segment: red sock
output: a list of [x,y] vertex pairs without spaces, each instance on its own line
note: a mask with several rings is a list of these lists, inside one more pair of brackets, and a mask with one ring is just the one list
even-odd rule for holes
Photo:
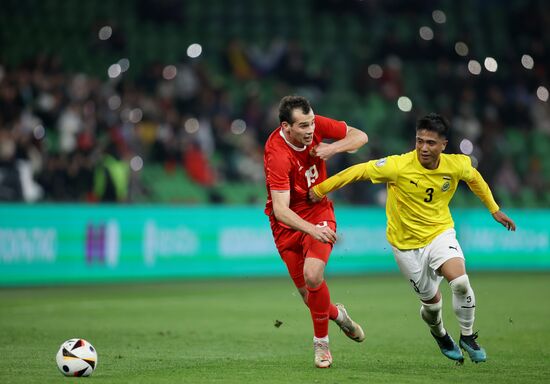
[[315,337],[319,338],[326,337],[328,333],[329,310],[331,305],[329,291],[325,281],[323,281],[318,287],[314,288],[307,287],[308,293],[308,305],[312,317]]
[[330,303],[329,312],[329,316],[330,320],[335,320],[338,316],[339,312],[337,307],[332,303]]
[[[330,303],[329,310],[329,319],[331,320],[335,320],[338,316],[339,312],[337,307],[332,303]],[[310,293],[306,292],[306,305],[309,306],[307,303],[309,298],[309,294]]]

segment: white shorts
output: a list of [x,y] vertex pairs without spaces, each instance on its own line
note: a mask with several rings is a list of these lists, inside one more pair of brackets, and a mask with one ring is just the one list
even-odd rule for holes
[[450,259],[458,257],[464,259],[464,255],[456,238],[456,234],[455,229],[451,228],[438,235],[432,242],[425,247],[411,250],[402,250],[392,247],[395,259],[401,272],[410,282],[414,290],[422,301],[426,301],[431,299],[436,295],[440,283],[443,277],[437,273],[437,269],[445,262]]

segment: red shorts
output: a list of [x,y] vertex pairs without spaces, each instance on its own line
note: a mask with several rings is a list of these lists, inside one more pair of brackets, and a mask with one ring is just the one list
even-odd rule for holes
[[[288,228],[272,223],[272,230],[276,246],[282,259],[285,263],[289,272],[290,276],[298,288],[305,286],[305,282],[303,270],[304,262],[307,257],[311,257],[319,259],[327,263],[334,244],[321,242],[302,232]],[[316,225],[328,225],[332,230],[336,231],[336,223],[333,221],[322,221]]]

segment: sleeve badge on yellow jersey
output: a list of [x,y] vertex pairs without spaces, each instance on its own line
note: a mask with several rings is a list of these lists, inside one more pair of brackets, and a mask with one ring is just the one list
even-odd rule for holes
[[383,158],[376,161],[375,165],[378,167],[381,167],[385,165],[387,161],[387,158]]
[[445,182],[442,186],[441,190],[444,192],[448,190],[449,190],[450,186],[450,182],[449,181],[445,181]]

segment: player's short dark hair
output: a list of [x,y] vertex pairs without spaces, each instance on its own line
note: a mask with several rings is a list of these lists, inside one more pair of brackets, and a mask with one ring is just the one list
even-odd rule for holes
[[439,136],[447,139],[449,135],[450,125],[447,119],[440,115],[435,113],[431,113],[417,120],[416,131],[422,130],[426,130],[438,133]]
[[292,125],[293,123],[292,110],[299,108],[305,114],[309,113],[311,109],[311,105],[307,99],[301,96],[290,95],[282,98],[279,105],[279,119],[280,123],[286,122]]

